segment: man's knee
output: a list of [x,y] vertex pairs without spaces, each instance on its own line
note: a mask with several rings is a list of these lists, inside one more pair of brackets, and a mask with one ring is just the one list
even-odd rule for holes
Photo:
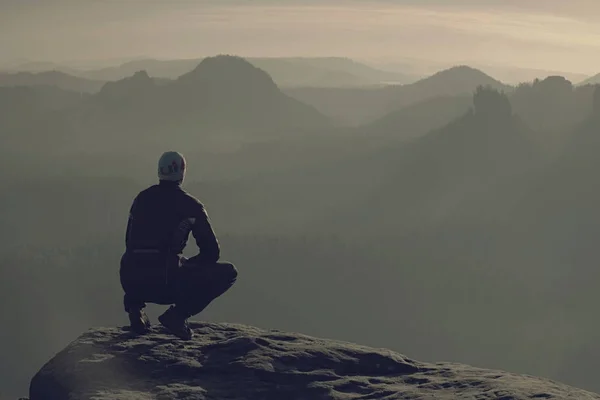
[[223,277],[223,280],[229,282],[233,283],[237,280],[238,272],[237,268],[232,264],[230,263],[223,262],[219,262],[218,264],[220,273]]

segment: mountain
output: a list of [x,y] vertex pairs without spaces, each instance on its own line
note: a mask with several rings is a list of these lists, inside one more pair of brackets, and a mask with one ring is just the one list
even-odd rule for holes
[[87,134],[77,136],[76,141],[80,150],[90,147],[90,143],[95,143],[94,149],[114,147],[114,143],[120,143],[123,151],[143,144],[153,147],[176,146],[192,152],[196,148],[210,148],[214,146],[235,146],[264,137],[280,136],[321,129],[329,126],[328,119],[312,108],[282,93],[269,75],[242,58],[231,56],[219,56],[205,59],[194,69],[175,80],[159,83],[145,71],[139,71],[130,77],[104,85],[98,94],[86,99],[74,115],[76,126]]
[[327,58],[250,58],[250,62],[268,72],[281,87],[355,87],[392,84],[404,84],[418,80],[414,76],[397,72],[392,72],[374,68],[347,58],[337,58],[333,57]]
[[[600,275],[595,262],[597,255],[597,238],[600,233],[600,219],[598,211],[600,200],[600,186],[596,175],[600,165],[598,154],[600,150],[600,102],[599,100],[593,113],[570,133],[564,149],[548,167],[539,171],[506,219],[506,224],[513,227],[513,242],[526,244],[529,254],[527,261],[532,275],[544,275],[547,282],[545,292],[548,299],[548,306],[555,315],[561,314],[573,319],[585,320],[595,309],[595,302],[592,298]],[[589,324],[581,324],[581,331],[574,340],[578,344],[569,351],[561,369],[557,372],[571,383],[578,384],[591,379],[592,373],[577,374],[570,369],[576,367],[581,371],[587,371],[595,365],[599,356],[597,341],[589,332]],[[600,90],[596,89],[596,95],[600,101]],[[558,299],[571,298],[567,303]],[[530,269],[538,265],[536,270]]]
[[528,126],[532,128],[537,134],[537,142],[551,154],[557,154],[563,147],[577,126],[587,119],[592,111],[593,95],[595,87],[591,85],[575,86],[568,80],[561,76],[550,76],[542,80],[536,79],[531,83],[519,84],[509,97],[514,110]]
[[[254,58],[247,58],[247,60],[257,67],[266,71],[280,87],[316,86],[333,87],[382,85],[390,82],[399,83],[406,83],[416,80],[412,75],[386,71],[374,68],[347,58],[293,58]],[[165,60],[148,59],[131,61],[117,66],[103,68],[98,70],[78,71],[76,75],[87,78],[108,81],[119,80],[141,70],[147,71],[150,76],[163,78],[174,79],[194,69],[203,59]]]
[[[519,196],[521,180],[527,176],[527,172],[536,166],[537,152],[531,137],[532,132],[518,117],[514,115],[507,97],[492,90],[485,89],[475,93],[473,110],[442,128],[432,132],[402,149],[390,166],[395,171],[387,186],[382,186],[378,202],[383,202],[376,209],[390,209],[393,203],[395,209],[406,210],[393,218],[399,218],[406,225],[414,223],[416,227],[455,221],[467,225],[471,219],[480,223],[502,218],[512,199],[501,198],[497,189],[508,183],[511,189],[505,193],[509,196]],[[384,215],[380,218],[390,218]]]
[[587,119],[570,132],[563,150],[550,166],[542,171],[519,206],[517,218],[544,233],[536,241],[547,241],[560,237],[567,247],[577,246],[577,251],[564,256],[576,258],[581,263],[568,263],[572,266],[578,264],[584,269],[596,250],[591,247],[591,242],[600,221],[597,214],[597,205],[600,200],[600,188],[596,182],[595,176],[600,164],[597,154],[600,150],[600,85],[595,91],[595,107],[589,114]]
[[581,86],[591,84],[591,85],[600,84],[600,74],[597,74],[582,81],[577,84],[579,86]]
[[[54,86],[66,91],[86,93],[97,93],[107,82],[107,81],[84,78],[56,70],[51,71],[35,72],[0,72],[0,86],[10,87],[15,86]],[[152,80],[158,84],[167,84],[170,80],[166,78],[152,78]],[[132,75],[139,71],[135,70]]]
[[62,399],[71,398],[81,399],[180,398],[196,399],[213,398],[244,399],[284,398],[295,399],[395,398],[410,399],[457,399],[461,398],[496,399],[556,398],[585,400],[600,399],[599,395],[545,379],[447,362],[427,363],[416,361],[392,351],[276,330],[268,331],[245,325],[209,323],[191,323],[199,334],[198,338],[184,344],[174,339],[159,328],[142,337],[136,337],[124,328],[96,328],[84,333],[44,365],[31,381],[29,392],[30,400]]
[[483,86],[502,91],[509,91],[512,86],[506,85],[477,69],[465,65],[454,67],[438,72],[411,85],[406,85],[416,94],[425,92],[425,96],[432,97],[429,93],[435,93],[436,96],[470,93],[474,92],[478,86]]
[[[147,154],[169,147],[185,148],[189,154],[198,150],[211,151],[223,151],[266,138],[273,138],[318,131],[330,126],[328,119],[313,108],[283,94],[269,75],[241,58],[232,56],[219,56],[205,59],[191,71],[174,80],[157,80],[144,71],[139,71],[126,78],[104,84],[98,93],[88,94],[65,91],[54,87],[33,86],[29,87],[0,88],[0,102],[7,104],[0,112],[0,139],[7,153],[36,148],[50,155],[85,154],[90,157],[109,151],[116,157],[123,156],[141,145],[149,146]],[[33,153],[27,152],[27,159],[33,157]]]
[[[244,204],[272,204],[268,209],[255,209],[253,216],[263,220],[272,218],[283,229],[301,231],[310,227],[310,232],[340,233],[357,239],[376,236],[402,236],[416,230],[436,229],[440,225],[458,223],[462,220],[477,225],[500,220],[522,193],[531,176],[530,171],[538,166],[541,158],[531,129],[513,112],[507,96],[488,88],[476,92],[470,101],[460,98],[457,103],[441,104],[449,110],[446,116],[452,121],[445,123],[440,119],[427,120],[427,108],[420,109],[424,116],[412,118],[410,109],[400,116],[414,129],[401,130],[385,124],[380,132],[368,125],[332,139],[318,138],[309,143],[271,143],[255,147],[255,154],[250,157],[250,149],[213,164],[264,165],[261,171],[237,181],[244,193]],[[424,132],[430,123],[443,125],[431,132]],[[238,218],[237,226],[245,225],[246,218]],[[310,201],[319,192],[319,202]],[[290,209],[302,211],[290,213]]]
[[372,137],[382,135],[387,136],[394,136],[405,139],[409,139],[417,137],[427,133],[433,130],[441,128],[467,112],[472,105],[472,95],[461,95],[459,96],[444,96],[436,97],[410,105],[387,115],[369,124],[356,128],[360,131]]
[[200,58],[196,59],[164,60],[147,59],[135,60],[118,65],[107,67],[95,70],[81,70],[76,72],[76,75],[90,79],[96,79],[106,81],[114,81],[122,79],[132,75],[137,72],[143,70],[153,77],[175,79],[184,74],[194,69],[203,59]]
[[[320,188],[323,197],[327,192],[338,207],[327,214],[316,214],[312,223],[324,228],[330,226],[354,232],[358,235],[397,234],[444,224],[496,221],[520,194],[529,171],[538,165],[539,159],[530,129],[513,112],[507,96],[489,88],[477,90],[473,98],[472,108],[446,125],[407,142],[390,143],[385,147],[338,165],[336,169],[328,168],[318,179],[327,179],[331,187],[335,181],[336,189],[330,193]],[[346,189],[342,190],[343,175],[349,172],[353,184]],[[509,190],[500,195],[498,189],[509,184]],[[366,214],[358,210],[372,210]]]
[[61,89],[76,92],[90,93],[97,92],[105,82],[76,77],[59,71],[46,71],[36,73],[28,72],[6,73],[0,73],[0,86],[27,86],[40,85],[55,86]]
[[151,91],[157,87],[156,82],[150,77],[146,71],[137,71],[132,76],[124,78],[118,81],[105,83],[99,92],[98,96],[103,98],[114,99],[126,97],[140,97],[148,95],[151,95]]
[[[428,104],[433,104],[445,113],[428,116],[427,103],[405,109],[377,123],[306,141],[274,142],[252,146],[228,157],[209,157],[200,162],[226,170],[227,166],[239,165],[247,175],[238,174],[236,182],[244,193],[244,204],[273,204],[267,209],[258,209],[253,212],[254,217],[276,221],[287,230],[299,229],[310,226],[311,230],[330,233],[343,231],[345,235],[397,235],[452,220],[497,220],[522,191],[523,181],[529,178],[528,172],[540,163],[535,133],[513,112],[507,96],[486,88],[482,93],[495,93],[500,99],[482,100],[473,96],[429,100]],[[503,202],[497,193],[500,187],[509,198]],[[247,218],[236,219],[237,227],[246,226]],[[314,194],[319,192],[319,202],[310,201]],[[303,211],[290,213],[290,208]]]
[[21,62],[13,63],[2,69],[8,72],[20,72],[18,71],[36,73],[48,71],[59,71],[64,72],[69,74],[73,72],[73,69],[70,68],[63,65],[52,62],[36,61],[25,61]]
[[473,93],[478,86],[487,86],[497,90],[510,91],[511,87],[498,81],[478,70],[465,66],[457,66],[440,72],[411,84],[403,85],[392,85],[381,88],[358,89],[342,88],[299,88],[285,89],[285,92],[303,102],[312,105],[318,110],[343,125],[359,125],[371,122],[401,108],[436,97],[445,96],[469,95]]
[[281,135],[287,130],[307,130],[327,127],[328,120],[311,107],[283,94],[279,88],[268,73],[254,66],[248,61],[242,58],[233,56],[220,56],[205,59],[193,70],[181,76],[171,84],[165,86],[165,95],[172,100],[170,109],[179,113],[189,110],[191,117],[196,118],[201,115],[205,122],[248,132],[256,131],[265,132],[277,131]]
[[514,66],[488,65],[476,65],[475,67],[480,69],[486,73],[493,76],[500,81],[513,85],[517,85],[521,83],[531,82],[537,79],[542,80],[551,76],[562,76],[573,82],[578,82],[588,78],[590,76],[582,73],[566,71],[549,70],[543,69],[529,68]]

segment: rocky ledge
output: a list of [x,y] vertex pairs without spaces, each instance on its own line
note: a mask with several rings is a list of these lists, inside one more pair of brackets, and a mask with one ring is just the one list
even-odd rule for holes
[[600,399],[600,395],[573,388],[553,381],[500,371],[481,369],[454,363],[422,363],[385,349],[376,349],[338,341],[320,339],[298,334],[263,330],[241,325],[205,323],[191,323],[197,335],[193,341],[180,341],[158,328],[143,336],[136,336],[124,328],[105,328],[93,329],[85,333],[50,360],[32,379],[30,387],[30,400],[88,399],[92,400],[235,399],[479,399],[515,400],[520,399]]

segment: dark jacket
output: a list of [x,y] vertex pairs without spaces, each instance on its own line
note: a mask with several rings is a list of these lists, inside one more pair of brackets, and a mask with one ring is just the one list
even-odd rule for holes
[[156,251],[164,255],[181,255],[187,243],[191,231],[200,251],[199,256],[193,257],[194,261],[211,263],[220,260],[220,247],[203,204],[180,187],[179,183],[162,181],[138,194],[132,205],[126,231],[126,250],[130,254]]

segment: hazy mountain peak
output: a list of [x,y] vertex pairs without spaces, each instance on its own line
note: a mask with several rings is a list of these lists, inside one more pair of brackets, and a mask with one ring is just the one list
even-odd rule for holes
[[186,84],[202,84],[224,88],[228,87],[249,88],[260,88],[265,89],[278,90],[276,85],[270,75],[263,70],[256,67],[242,57],[229,55],[217,55],[219,56],[205,58],[191,71],[179,77],[177,81]]
[[598,74],[586,79],[578,84],[578,86],[580,86],[590,84],[600,84],[600,73]]
[[47,71],[37,72],[23,71],[19,72],[14,75],[26,77],[31,77],[38,76],[36,77],[58,78],[62,78],[71,76],[64,72],[56,70],[51,70]]
[[478,85],[490,86],[496,89],[505,89],[509,87],[478,69],[465,65],[459,65],[438,72],[416,83],[416,84],[433,83],[457,84],[461,85],[472,84],[474,89]]
[[482,71],[476,68],[463,64],[459,65],[456,65],[447,69],[439,71],[438,72],[437,74],[450,73],[480,73],[484,74]]
[[570,80],[569,81],[566,77],[559,75],[552,75],[548,76],[544,79],[540,81],[543,82],[550,82],[554,83],[554,82],[562,84],[567,84],[571,85],[572,84]]
[[144,81],[142,80],[151,81],[151,79],[149,75],[146,70],[142,70],[134,73],[134,75],[130,78],[133,80]]
[[543,79],[536,79],[531,86],[538,90],[547,90],[551,91],[567,93],[573,91],[573,85],[571,81],[562,76],[556,75],[552,75],[554,76],[549,76]]
[[154,81],[145,70],[135,72],[132,76],[113,82],[107,82],[102,88],[100,92],[101,96],[109,95],[110,96],[127,96],[134,95],[138,93],[153,89],[157,86]]

